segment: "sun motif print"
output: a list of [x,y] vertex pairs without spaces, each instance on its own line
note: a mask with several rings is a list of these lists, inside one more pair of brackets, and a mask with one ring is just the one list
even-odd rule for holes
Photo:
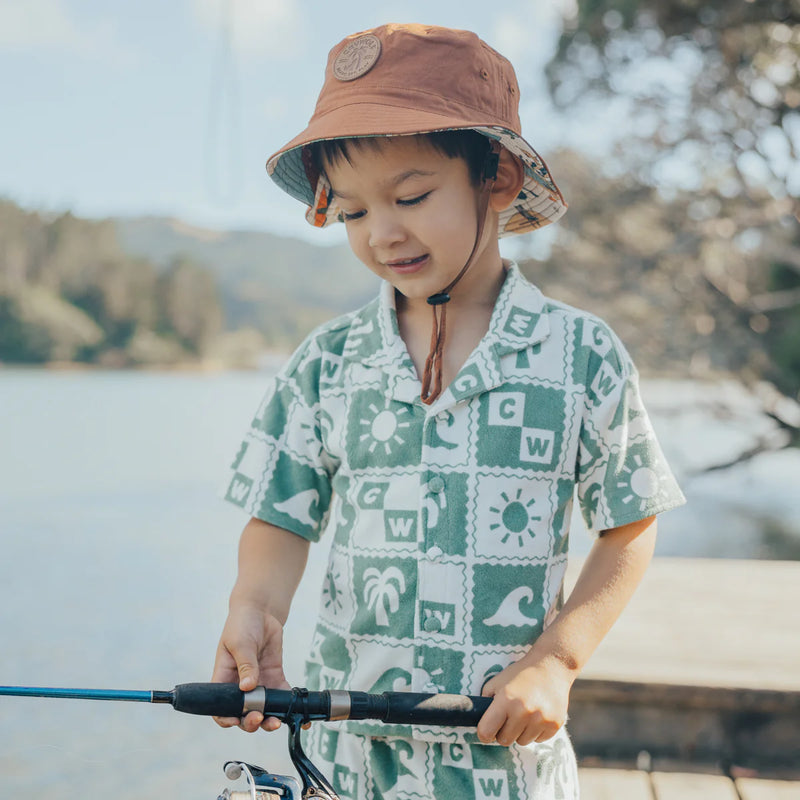
[[523,488],[518,488],[513,501],[505,492],[501,492],[502,503],[498,503],[498,507],[490,507],[489,511],[497,516],[497,521],[490,524],[490,530],[500,530],[502,535],[501,543],[505,544],[510,538],[515,537],[519,547],[522,547],[525,541],[525,534],[532,538],[536,535],[530,525],[532,521],[541,521],[541,516],[533,516],[530,508],[536,504],[535,498],[530,498],[524,504],[521,500],[523,493]]
[[382,447],[384,455],[391,455],[393,447],[401,447],[406,443],[402,437],[402,429],[411,426],[409,421],[400,421],[397,417],[402,417],[403,413],[408,413],[404,407],[395,413],[387,407],[379,408],[373,404],[369,404],[368,409],[372,416],[360,420],[360,424],[366,429],[360,438],[361,442],[368,442],[368,451],[371,455],[378,447]]

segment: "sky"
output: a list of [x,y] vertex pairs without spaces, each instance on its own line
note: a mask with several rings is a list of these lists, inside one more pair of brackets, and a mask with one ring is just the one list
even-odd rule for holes
[[312,0],[103,0],[0,0],[0,196],[32,209],[91,217],[154,214],[179,218],[190,225],[223,229],[257,229],[331,242],[341,231],[314,231],[304,220],[301,206],[272,185],[263,166],[267,157],[306,126],[321,86],[328,50],[346,35],[387,22],[418,22],[471,29],[513,62],[521,85],[523,133],[543,155],[565,141],[547,98],[542,70],[555,49],[562,12],[573,0],[506,0],[496,3],[461,0],[320,3]]

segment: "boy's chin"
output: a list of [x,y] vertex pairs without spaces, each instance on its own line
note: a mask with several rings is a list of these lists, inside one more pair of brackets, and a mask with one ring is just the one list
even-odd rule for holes
[[431,295],[436,293],[436,291],[428,291],[411,288],[407,286],[403,287],[394,282],[390,281],[395,291],[396,298],[401,299],[405,302],[414,304],[421,303],[427,304],[427,298]]

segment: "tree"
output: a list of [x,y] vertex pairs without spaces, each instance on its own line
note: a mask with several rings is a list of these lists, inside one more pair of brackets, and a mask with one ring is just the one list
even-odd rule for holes
[[53,343],[46,330],[38,326],[33,326],[26,321],[21,313],[17,303],[13,297],[0,295],[0,362],[19,363],[43,363],[49,359]]
[[[88,221],[66,213],[51,217],[24,210],[7,201],[0,201],[0,359],[36,363],[52,360],[80,360],[122,366],[137,363],[170,363],[203,353],[210,339],[221,330],[222,316],[213,275],[188,261],[175,261],[162,277],[151,262],[129,256],[121,249],[113,221]],[[153,330],[158,325],[167,337],[158,337]]]
[[163,333],[173,334],[190,353],[201,354],[211,339],[221,331],[223,323],[217,287],[213,276],[210,272],[184,257],[178,257],[172,261],[168,269],[159,279],[159,330]]
[[612,154],[600,166],[605,175],[618,178],[628,196],[639,191],[672,207],[674,239],[653,257],[657,266],[666,258],[682,256],[720,302],[709,307],[712,326],[721,305],[758,335],[769,351],[769,363],[782,370],[783,385],[796,393],[800,378],[800,239],[793,199],[800,187],[800,0],[757,2],[742,0],[644,0],[579,0],[566,20],[558,50],[548,69],[551,93],[559,108],[613,103],[620,118],[619,129],[624,132]]

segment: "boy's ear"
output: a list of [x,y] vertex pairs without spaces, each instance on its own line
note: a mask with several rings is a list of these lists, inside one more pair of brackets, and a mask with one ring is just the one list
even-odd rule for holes
[[499,212],[507,208],[518,197],[524,182],[524,172],[522,162],[508,150],[504,147],[500,149],[496,180],[493,186],[490,199],[490,206],[494,211]]

